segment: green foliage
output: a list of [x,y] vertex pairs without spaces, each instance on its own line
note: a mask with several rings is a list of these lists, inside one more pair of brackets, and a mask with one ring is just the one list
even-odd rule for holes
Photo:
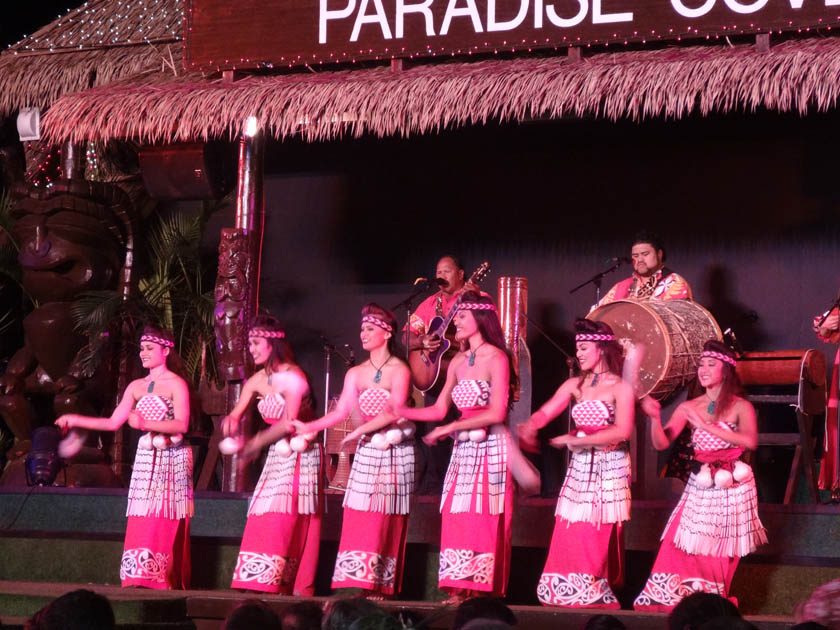
[[177,348],[188,373],[196,384],[203,378],[212,381],[217,378],[215,350],[213,277],[207,275],[215,269],[202,258],[200,245],[205,223],[205,215],[174,212],[168,215],[155,215],[145,223],[145,243],[149,258],[147,271],[139,280],[137,293],[126,297],[115,291],[92,291],[81,294],[74,303],[73,316],[77,328],[88,336],[89,344],[81,358],[84,374],[91,375],[101,361],[111,335],[116,335],[134,347],[141,326],[149,322],[174,330]]

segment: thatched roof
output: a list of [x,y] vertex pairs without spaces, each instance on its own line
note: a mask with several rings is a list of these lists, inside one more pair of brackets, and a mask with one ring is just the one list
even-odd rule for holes
[[181,40],[183,13],[181,0],[90,0],[82,6],[59,18],[0,54],[0,118],[24,106],[38,106],[45,109],[63,94],[109,84],[131,77],[142,75],[176,71],[181,75]]
[[678,118],[691,114],[762,108],[803,113],[835,107],[840,89],[840,37],[791,39],[762,52],[754,45],[698,46],[597,54],[577,59],[561,56],[416,65],[402,72],[392,72],[388,67],[248,77],[233,82],[182,71],[182,0],[92,0],[0,54],[0,117],[28,104],[49,108],[42,125],[51,141],[126,138],[150,142],[182,141],[237,135],[244,119],[254,114],[276,138],[299,134],[313,141],[349,134],[406,135],[495,120],[508,121],[576,115],[639,119],[660,116]]
[[592,115],[611,119],[628,118],[636,120],[658,116],[678,118],[691,114],[762,108],[803,113],[835,107],[840,89],[840,37],[788,40],[763,53],[754,45],[674,47],[665,49],[599,54],[577,60],[565,57],[529,58],[416,66],[400,73],[382,68],[245,78],[235,82],[201,81],[181,78],[151,79],[144,85],[105,86],[60,98],[48,113],[44,123],[48,137],[54,141],[92,139],[133,138],[146,142],[167,142],[222,137],[238,133],[245,117],[255,115],[273,136],[281,138],[299,134],[312,141],[368,133],[380,136],[418,134],[469,124],[481,124],[490,120],[521,121],[529,118]]

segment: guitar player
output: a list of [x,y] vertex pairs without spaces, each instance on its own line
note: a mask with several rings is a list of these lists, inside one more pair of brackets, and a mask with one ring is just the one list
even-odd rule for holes
[[[425,299],[410,316],[406,344],[413,355],[435,350],[441,345],[441,338],[437,335],[428,333],[429,325],[435,317],[445,317],[459,295],[468,290],[476,291],[486,296],[474,283],[465,282],[465,271],[459,259],[453,255],[444,255],[437,262],[435,277],[439,291]],[[423,471],[418,487],[418,494],[438,494],[442,491],[443,481],[449,460],[452,444],[448,441],[441,441],[432,448],[417,439],[417,452],[419,469]],[[426,406],[434,403],[442,385],[445,381],[445,371],[449,357],[444,356],[441,368],[442,372],[435,385],[425,391],[424,398]],[[435,425],[431,423],[418,423],[418,438],[433,429]],[[456,345],[450,352],[454,353],[458,350]],[[453,405],[451,413],[458,414]],[[451,324],[447,333],[453,332]]]

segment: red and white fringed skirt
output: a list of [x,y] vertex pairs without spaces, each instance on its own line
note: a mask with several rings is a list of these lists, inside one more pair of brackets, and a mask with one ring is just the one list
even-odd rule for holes
[[584,522],[572,523],[557,517],[547,560],[537,588],[539,602],[546,606],[585,608],[618,609],[620,605],[612,589],[619,588],[623,582],[623,527],[621,523],[603,524],[599,526]]
[[620,607],[613,590],[623,584],[623,536],[622,523],[630,518],[631,497],[630,493],[631,471],[629,453],[621,447],[603,450],[590,449],[572,454],[565,481],[560,493],[556,510],[556,521],[548,556],[537,590],[538,597],[542,605],[589,608],[616,609]]
[[332,583],[333,588],[355,587],[388,595],[398,593],[402,582],[408,515],[415,482],[415,464],[414,441],[407,441],[392,445],[386,450],[375,448],[369,439],[362,438],[357,446],[345,496],[342,530]]
[[280,455],[273,445],[270,451],[250,504],[249,512],[231,587],[264,592],[309,596],[313,595],[320,541],[323,485],[321,481],[323,460],[320,445],[314,445],[306,451],[285,456]]
[[257,483],[249,505],[248,516],[261,515],[269,513],[292,514],[311,514],[320,512],[321,500],[322,448],[320,444],[313,444],[306,450],[299,453],[293,452],[287,456],[281,455],[276,442],[270,448],[260,477]]
[[650,576],[642,592],[634,601],[634,608],[644,610],[669,611],[684,597],[694,592],[711,592],[727,597],[739,559],[767,542],[766,532],[758,517],[756,489],[753,477],[728,488],[702,488],[697,485],[696,474],[691,474],[680,501],[671,516],[662,537],[663,541]]
[[123,586],[140,586],[158,589],[187,588],[190,580],[189,519],[193,514],[192,452],[187,446],[177,446],[164,450],[137,449],[130,483],[127,513],[128,521],[124,550],[121,561],[120,578]]
[[120,577],[122,587],[137,586],[155,589],[182,589],[189,588],[191,568],[190,555],[189,517],[174,519],[159,517],[130,516],[127,523],[124,551],[121,558]]
[[505,594],[510,566],[511,534],[514,488],[507,460],[506,434],[494,427],[483,442],[459,441],[455,443],[444,485],[439,574],[439,587],[449,592],[468,590],[481,591],[500,597]]

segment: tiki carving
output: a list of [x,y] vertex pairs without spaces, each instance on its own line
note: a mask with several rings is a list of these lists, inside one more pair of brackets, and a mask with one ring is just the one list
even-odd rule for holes
[[226,381],[245,379],[246,374],[246,351],[247,327],[250,316],[249,309],[249,276],[252,256],[249,238],[243,229],[236,228],[224,228],[221,232],[219,251],[218,273],[215,286],[215,326],[219,357],[219,368]]
[[24,344],[11,358],[6,371],[0,378],[0,414],[19,444],[25,445],[35,427],[52,424],[57,415],[68,412],[92,414],[102,405],[104,396],[112,385],[83,375],[77,356],[87,342],[87,337],[75,330],[71,311],[73,301],[80,292],[120,287],[125,278],[125,261],[131,259],[133,233],[131,215],[132,205],[127,195],[116,185],[73,179],[61,179],[48,189],[30,187],[17,190],[18,199],[13,210],[16,219],[15,236],[20,246],[19,261],[23,271],[23,286],[39,305],[23,320]]

